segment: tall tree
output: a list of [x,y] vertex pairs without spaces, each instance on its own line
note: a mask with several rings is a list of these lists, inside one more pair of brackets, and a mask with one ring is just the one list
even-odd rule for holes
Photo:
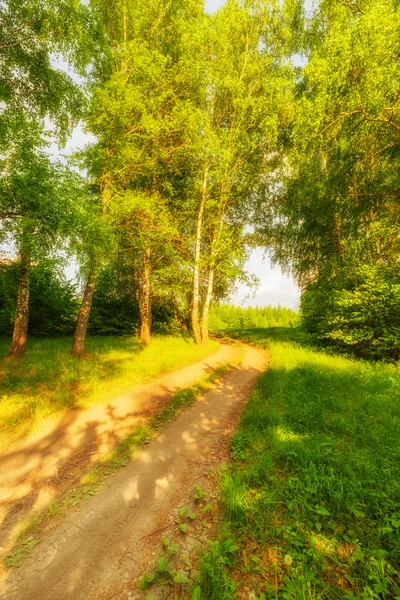
[[[166,5],[157,1],[151,1],[145,6],[136,0],[112,4],[105,16],[111,47],[111,57],[109,68],[94,90],[87,128],[98,137],[98,142],[89,152],[90,170],[95,173],[103,194],[105,211],[116,215],[116,222],[127,231],[120,238],[137,240],[127,246],[136,248],[137,258],[133,262],[139,287],[141,312],[143,321],[142,340],[147,343],[150,335],[151,314],[150,303],[153,274],[161,263],[152,250],[152,232],[157,231],[157,236],[168,238],[171,219],[168,200],[174,196],[174,177],[180,177],[191,156],[191,139],[197,132],[197,109],[194,101],[198,77],[187,59],[185,48],[193,22],[202,14],[202,3],[198,0],[174,0]],[[162,206],[162,218],[158,218],[156,227],[148,226],[155,223],[157,211]]]
[[1,202],[0,220],[2,229],[13,235],[20,255],[21,272],[13,339],[10,355],[22,355],[25,349],[28,318],[29,284],[29,272],[33,253],[38,239],[51,239],[51,225],[55,236],[58,229],[58,222],[61,218],[60,203],[63,194],[56,196],[65,181],[64,172],[58,182],[61,167],[52,166],[45,155],[42,128],[45,117],[51,118],[58,140],[63,141],[81,115],[84,98],[79,86],[61,69],[57,67],[57,61],[64,60],[82,75],[92,56],[96,41],[98,29],[95,25],[94,13],[77,0],[48,0],[44,2],[37,0],[28,0],[22,3],[16,0],[8,0],[0,4],[0,102],[2,106],[0,113],[0,154],[5,157],[2,163],[1,181],[4,193]]
[[385,356],[398,356],[398,325],[384,315],[392,313],[398,285],[399,193],[398,177],[399,167],[400,120],[399,53],[400,13],[397,3],[390,0],[363,1],[356,3],[340,3],[324,0],[316,6],[307,23],[303,40],[308,62],[298,75],[296,116],[290,136],[291,144],[290,160],[281,174],[281,186],[272,181],[273,209],[262,225],[269,240],[274,240],[275,259],[293,273],[305,292],[303,307],[307,326],[324,339],[332,339],[344,346],[357,348],[359,354],[379,356],[379,346]]
[[307,26],[305,51],[309,58],[298,79],[298,98],[293,133],[290,166],[281,176],[286,183],[275,196],[276,203],[270,217],[276,241],[275,247],[276,257],[293,272],[304,287],[321,275],[332,276],[346,264],[358,265],[359,261],[388,259],[393,252],[391,240],[384,232],[385,228],[395,227],[398,202],[398,156],[400,121],[399,52],[400,13],[396,3],[389,0],[345,4],[326,0],[318,5]]
[[[244,224],[250,220],[253,202],[276,156],[280,128],[287,120],[290,113],[293,71],[287,60],[288,34],[284,7],[278,2],[253,0],[244,3],[237,0],[228,0],[225,6],[214,15],[205,20],[200,41],[203,45],[201,66],[204,84],[202,104],[204,126],[199,139],[200,169],[196,172],[198,184],[198,200],[194,243],[193,278],[192,326],[196,343],[206,342],[208,335],[208,312],[213,293],[216,265],[222,254],[227,255],[229,251],[224,229],[235,224]],[[204,266],[208,272],[205,277],[202,314],[202,329],[199,322],[202,283]],[[235,230],[240,235],[241,228],[236,226]]]
[[81,357],[85,355],[85,344],[92,302],[97,281],[103,267],[107,266],[115,257],[116,249],[116,242],[109,219],[105,213],[102,198],[96,186],[87,182],[83,191],[83,198],[76,218],[75,225],[69,236],[69,249],[79,261],[81,275],[85,282],[81,301],[76,321],[71,351],[73,356]]
[[80,193],[80,181],[78,176],[61,165],[51,161],[45,151],[45,145],[39,128],[30,124],[18,124],[18,143],[14,141],[9,152],[0,162],[0,242],[6,241],[15,245],[18,252],[20,269],[17,302],[12,343],[9,353],[10,358],[24,355],[26,345],[28,324],[29,288],[30,272],[33,264],[38,261],[55,246],[62,236],[66,235],[73,222],[74,204]]

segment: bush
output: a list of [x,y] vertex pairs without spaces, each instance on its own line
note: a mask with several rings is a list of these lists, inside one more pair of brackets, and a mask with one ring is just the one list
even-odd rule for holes
[[400,356],[400,278],[384,266],[364,266],[354,269],[352,277],[341,282],[320,283],[314,284],[303,294],[301,304],[302,325],[319,340],[333,345],[339,349],[352,352],[361,357],[373,359],[387,359],[398,360]]
[[[55,335],[70,335],[74,329],[79,304],[76,287],[64,278],[62,272],[46,264],[32,268],[30,283],[29,314],[29,334],[40,337]],[[15,311],[19,272],[19,265],[15,263],[10,265],[3,265],[0,269],[0,334],[11,335]]]

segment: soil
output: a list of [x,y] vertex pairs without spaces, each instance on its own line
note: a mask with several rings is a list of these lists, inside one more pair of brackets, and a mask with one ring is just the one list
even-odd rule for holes
[[[47,533],[41,543],[35,547],[21,567],[5,574],[0,583],[0,598],[7,600],[122,600],[144,597],[137,590],[137,582],[159,551],[161,537],[173,526],[176,508],[192,500],[196,485],[202,485],[210,469],[226,458],[227,441],[236,427],[238,417],[259,375],[266,367],[266,356],[259,350],[246,346],[244,356],[239,364],[220,379],[214,387],[176,419],[165,431],[142,451],[138,452],[127,466],[107,480],[107,486],[76,510],[72,510],[57,528]],[[119,435],[163,403],[176,388],[188,386],[209,369],[233,359],[243,348],[222,346],[217,354],[202,362],[164,377],[108,404],[71,416],[45,436],[32,440],[0,461],[0,486],[10,486],[6,500],[12,506],[19,498],[28,498],[30,489],[37,499],[41,485],[50,486],[55,472],[64,472],[66,464],[73,464],[83,454],[102,450]]]

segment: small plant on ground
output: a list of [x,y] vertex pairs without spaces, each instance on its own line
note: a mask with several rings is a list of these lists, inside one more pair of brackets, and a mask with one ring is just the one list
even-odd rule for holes
[[145,590],[153,584],[157,584],[159,586],[172,585],[176,584],[181,585],[190,583],[190,581],[183,571],[177,571],[168,567],[171,559],[179,550],[179,544],[170,544],[167,538],[163,537],[163,545],[165,553],[160,556],[154,569],[147,571],[139,583],[139,588]]

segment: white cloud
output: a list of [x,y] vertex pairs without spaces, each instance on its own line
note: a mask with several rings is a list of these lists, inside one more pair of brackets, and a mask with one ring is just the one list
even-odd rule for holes
[[300,291],[292,278],[283,274],[279,266],[272,266],[269,258],[264,258],[262,249],[258,248],[253,251],[249,260],[246,264],[246,270],[259,278],[260,284],[254,295],[251,290],[245,286],[239,286],[237,293],[231,297],[231,301],[235,304],[242,304],[246,306],[267,305],[277,306],[278,304],[290,308],[297,309],[299,305]]

